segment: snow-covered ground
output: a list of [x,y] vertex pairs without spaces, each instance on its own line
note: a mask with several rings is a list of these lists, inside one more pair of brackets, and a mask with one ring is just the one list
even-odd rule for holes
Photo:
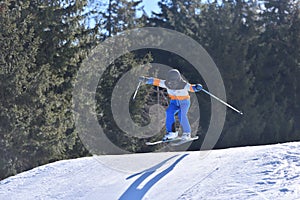
[[289,200],[300,199],[300,142],[289,143],[265,146],[235,148],[202,152],[178,152],[101,156],[97,156],[61,161],[39,167],[6,179],[0,182],[0,199],[6,200],[31,199],[84,199],[109,200],[120,199],[124,200],[147,199],[152,200],[161,199],[165,200],[182,199],[217,199],[221,200],[238,199],[254,199]]

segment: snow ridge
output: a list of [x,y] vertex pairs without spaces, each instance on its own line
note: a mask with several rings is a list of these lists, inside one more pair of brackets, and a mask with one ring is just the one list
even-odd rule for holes
[[138,154],[102,156],[97,156],[61,161],[42,166],[26,172],[5,179],[0,182],[0,199],[12,200],[51,199],[99,199],[110,200],[115,199],[128,200],[142,199],[189,200],[211,199],[215,200],[234,199],[264,200],[268,199],[291,200],[300,199],[300,142],[283,144],[215,150],[207,152],[173,152]]

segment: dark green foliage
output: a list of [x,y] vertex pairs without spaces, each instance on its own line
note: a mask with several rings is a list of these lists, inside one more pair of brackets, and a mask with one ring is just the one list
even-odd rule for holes
[[[239,107],[245,113],[244,117],[237,115],[229,109],[223,133],[217,146],[222,147],[263,144],[298,140],[297,131],[299,127],[296,122],[299,117],[299,98],[296,94],[300,84],[295,81],[299,75],[299,3],[292,1],[269,1],[264,4],[256,4],[255,2],[239,0],[235,1],[215,1],[211,3],[200,3],[196,1],[180,1],[173,0],[160,2],[162,13],[150,20],[152,25],[170,28],[189,35],[203,45],[213,58],[222,74],[226,89],[228,102]],[[191,76],[192,81],[196,79]],[[209,113],[204,114],[209,117]]]
[[297,109],[299,102],[299,97],[297,97],[297,88],[299,85],[296,80],[299,75],[299,19],[299,2],[287,1],[270,1],[265,5],[267,10],[260,14],[262,22],[258,23],[258,27],[261,31],[257,42],[257,46],[255,49],[256,65],[253,66],[256,80],[257,83],[262,83],[265,87],[260,87],[257,93],[261,96],[257,101],[259,110],[262,112],[263,120],[266,124],[263,131],[262,140],[268,141],[273,143],[278,142],[290,141],[296,138],[297,131],[296,124],[297,114]]
[[72,4],[61,5],[64,2],[57,2],[23,1],[22,3],[11,1],[3,1],[1,5],[1,33],[0,37],[1,49],[0,60],[1,64],[0,83],[1,96],[0,107],[1,112],[0,131],[1,165],[0,178],[52,161],[74,157],[74,148],[78,150],[75,156],[86,154],[83,147],[78,141],[73,118],[71,99],[73,77],[78,69],[82,55],[88,48],[88,42],[84,28],[80,23],[81,19],[78,13],[84,5]]
[[[116,123],[113,114],[111,110],[111,104],[112,94],[115,87],[120,78],[127,72],[130,70],[134,70],[134,68],[150,61],[152,59],[147,56],[141,59],[135,58],[133,57],[134,55],[130,53],[119,58],[114,61],[114,63],[107,68],[99,81],[96,94],[97,108],[97,113],[99,122],[104,132],[109,139],[111,141],[117,146],[121,148],[130,152],[140,152],[143,147],[145,143],[145,140],[139,140],[139,138],[131,137],[131,134],[139,134],[137,133],[128,133],[121,130]],[[144,125],[148,123],[147,114],[143,115],[141,113],[145,104],[147,101],[146,96],[151,92],[141,89],[135,101],[130,101],[131,109],[131,116],[125,116],[133,118],[134,122],[140,125]],[[119,102],[125,102],[121,99],[125,97],[121,93],[120,96],[115,96],[115,98],[119,98]],[[137,80],[132,80],[132,82],[127,84],[133,84],[134,86],[138,83]],[[125,93],[128,91],[121,91]],[[129,106],[128,104],[123,106]]]
[[[42,137],[42,133],[37,133],[35,137],[31,138],[31,130],[34,130],[39,120],[43,120],[42,114],[42,110],[39,110],[39,102],[30,96],[40,96],[39,92],[42,88],[37,79],[39,73],[36,64],[34,63],[38,49],[39,38],[34,38],[34,31],[30,26],[30,22],[34,15],[28,15],[22,18],[22,14],[18,9],[17,5],[14,5],[9,2],[3,2],[1,5],[1,33],[0,37],[1,49],[1,71],[0,75],[1,93],[0,100],[1,118],[0,124],[1,134],[1,138],[0,142],[1,150],[1,171],[0,173],[2,177],[12,174],[30,167],[30,160],[29,156],[34,156],[39,153],[37,150],[38,137]],[[38,111],[34,114],[30,110]],[[30,76],[31,72],[35,76]],[[26,155],[29,151],[31,155]],[[28,139],[32,141],[27,143]],[[47,66],[43,66],[45,69]]]

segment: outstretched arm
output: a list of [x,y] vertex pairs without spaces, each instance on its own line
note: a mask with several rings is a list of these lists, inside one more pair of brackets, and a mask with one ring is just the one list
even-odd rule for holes
[[166,88],[165,83],[165,81],[160,79],[151,77],[147,77],[141,76],[140,78],[139,76],[139,81],[143,83],[156,86],[164,88]]

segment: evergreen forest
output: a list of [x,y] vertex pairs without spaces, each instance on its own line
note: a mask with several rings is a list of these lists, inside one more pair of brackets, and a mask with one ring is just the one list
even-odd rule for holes
[[[76,127],[73,100],[73,91],[77,75],[86,57],[100,44],[111,38],[129,30],[146,27],[161,27],[179,32],[195,40],[209,53],[219,70],[225,85],[227,101],[245,113],[241,116],[228,108],[223,130],[215,148],[225,148],[252,145],[261,145],[296,141],[300,141],[300,49],[300,0],[159,0],[158,4],[160,9],[151,13],[146,13],[142,0],[50,0],[0,0],[0,180],[7,177],[38,166],[59,160],[88,156],[92,154],[82,140]],[[113,118],[110,104],[114,87],[124,73],[140,65],[149,65],[159,63],[179,69],[191,83],[201,83],[206,88],[205,82],[192,70],[181,70],[183,66],[192,69],[191,63],[172,53],[158,49],[147,48],[132,51],[112,60],[99,81],[95,97],[97,119],[110,141],[120,148],[133,153],[150,152],[161,147],[149,147],[145,145],[146,138],[130,137],[117,126]],[[160,105],[166,108],[168,104],[168,98],[164,89],[151,86],[142,86],[137,95],[136,101],[130,103],[129,108],[132,118],[137,124],[144,125],[149,123],[149,108],[159,100]],[[205,137],[211,115],[210,107],[211,101],[210,96],[200,93],[196,94],[201,112],[198,134],[201,138],[190,146],[188,150],[198,150]],[[154,136],[157,140],[163,136],[165,130],[161,130],[161,134]],[[84,102],[86,96],[79,96]],[[139,84],[137,79],[132,83]]]

